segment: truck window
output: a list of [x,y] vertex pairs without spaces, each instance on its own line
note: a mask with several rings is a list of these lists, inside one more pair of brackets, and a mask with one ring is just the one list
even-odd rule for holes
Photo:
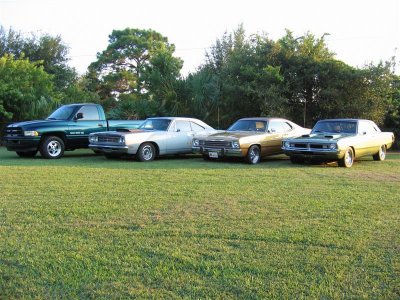
[[100,119],[97,107],[95,106],[84,106],[77,112],[83,114],[83,118],[79,119],[82,120],[98,120]]

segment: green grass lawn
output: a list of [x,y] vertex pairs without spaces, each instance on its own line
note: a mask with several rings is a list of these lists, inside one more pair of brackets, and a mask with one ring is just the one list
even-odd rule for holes
[[66,158],[55,160],[17,158],[15,153],[0,149],[0,299],[31,298],[43,299],[66,298],[160,298],[217,299],[314,298],[325,299],[352,298],[400,299],[400,153],[390,153],[385,162],[376,162],[369,158],[357,161],[351,169],[339,168],[336,164],[314,165],[292,165],[285,156],[273,157],[253,166],[236,161],[208,162],[199,157],[169,158],[143,163],[128,159],[109,160],[85,150],[66,153]]

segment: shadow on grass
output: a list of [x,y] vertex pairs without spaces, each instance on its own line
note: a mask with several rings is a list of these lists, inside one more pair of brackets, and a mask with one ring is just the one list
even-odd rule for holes
[[[309,168],[316,167],[320,168],[331,167],[338,168],[337,163],[316,163],[292,164],[287,156],[283,154],[263,158],[259,164],[253,165],[245,163],[243,159],[237,158],[227,158],[215,160],[205,160],[199,155],[194,154],[165,156],[158,158],[151,162],[139,162],[133,157],[125,157],[113,159],[107,159],[105,156],[96,154],[90,150],[86,149],[71,151],[66,151],[64,157],[60,159],[44,159],[38,154],[32,158],[22,158],[17,156],[15,152],[7,151],[4,147],[0,147],[0,166],[16,166],[35,167],[39,166],[82,167],[96,168],[119,169],[251,169],[272,169],[295,168]],[[376,163],[369,156],[355,161],[355,166],[367,163]],[[391,160],[400,160],[400,152],[390,152],[387,157]]]

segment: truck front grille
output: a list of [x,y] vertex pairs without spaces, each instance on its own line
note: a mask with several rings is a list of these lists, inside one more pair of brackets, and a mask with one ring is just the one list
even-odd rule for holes
[[7,127],[5,131],[7,137],[8,136],[23,136],[23,131],[21,127]]

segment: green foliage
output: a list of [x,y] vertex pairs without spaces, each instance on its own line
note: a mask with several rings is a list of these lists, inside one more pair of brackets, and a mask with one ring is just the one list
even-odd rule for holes
[[57,102],[53,89],[52,76],[46,73],[41,66],[30,62],[26,59],[14,59],[12,56],[6,55],[0,58],[0,122],[9,121],[27,120],[46,116],[55,106]]
[[[180,59],[173,57],[174,45],[168,43],[167,38],[152,30],[127,29],[123,30],[114,30],[110,36],[108,48],[98,55],[97,61],[90,65],[87,78],[91,81],[90,90],[99,92],[102,101],[107,102],[109,98],[114,98],[116,102],[110,106],[115,108],[114,114],[118,112],[124,115],[124,108],[129,109],[126,113],[130,115],[134,114],[141,118],[157,113],[161,114],[174,112],[178,113],[181,108],[176,96],[175,86],[183,63]],[[149,101],[146,105],[142,103],[132,103],[136,101]],[[136,112],[131,111],[138,108]],[[148,107],[143,110],[143,106]],[[118,100],[122,100],[121,104]]]

